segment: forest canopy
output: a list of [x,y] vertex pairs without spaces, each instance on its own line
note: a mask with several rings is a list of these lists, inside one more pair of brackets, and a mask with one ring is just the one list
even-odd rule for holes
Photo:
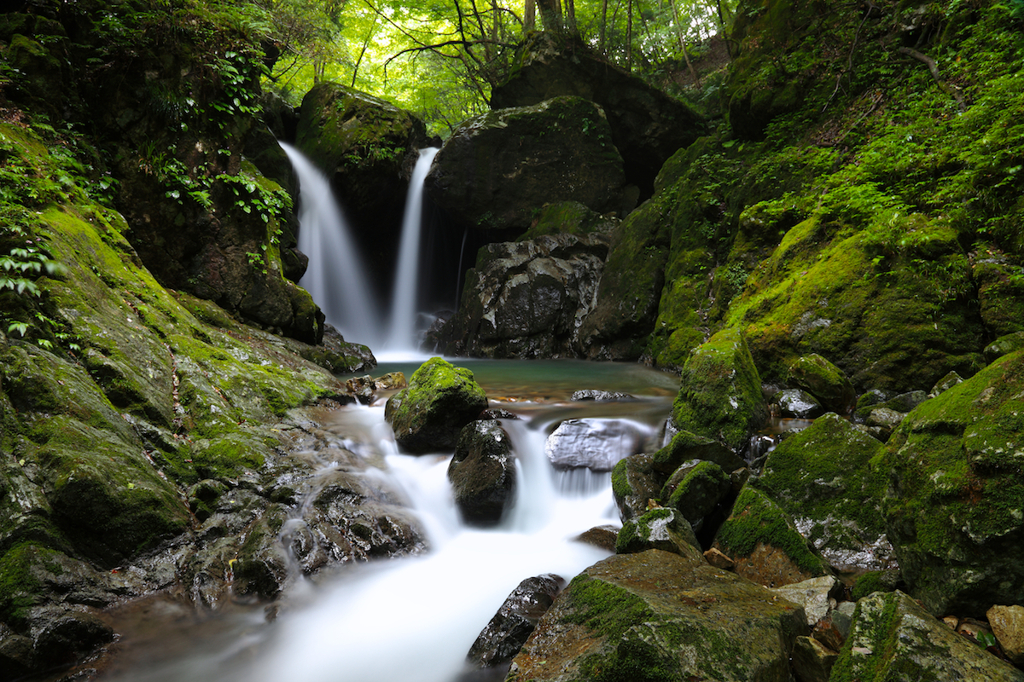
[[434,132],[442,134],[467,117],[487,109],[491,87],[502,82],[508,76],[516,49],[532,30],[560,31],[577,37],[612,62],[672,90],[668,74],[684,71],[705,40],[730,25],[736,0],[263,0],[234,7],[245,14],[251,26],[258,26],[277,57],[264,85],[296,104],[310,87],[321,80],[333,80],[385,98],[422,116]]

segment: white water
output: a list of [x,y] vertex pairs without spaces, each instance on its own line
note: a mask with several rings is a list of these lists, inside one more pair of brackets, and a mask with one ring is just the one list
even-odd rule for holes
[[309,292],[325,314],[327,322],[336,327],[348,341],[360,343],[377,342],[374,336],[380,328],[369,279],[362,266],[347,223],[333,196],[328,179],[300,152],[292,146],[281,143],[297,174],[300,186],[300,197],[298,247],[309,259],[308,269],[298,284]]
[[422,224],[424,182],[438,148],[421,149],[410,182],[404,212],[398,263],[395,273],[388,335],[383,341],[379,352],[374,352],[379,360],[396,360],[419,356],[416,325],[418,288],[420,284],[418,267]]

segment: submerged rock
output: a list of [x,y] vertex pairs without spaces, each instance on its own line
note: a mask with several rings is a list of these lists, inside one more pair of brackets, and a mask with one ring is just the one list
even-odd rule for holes
[[510,661],[520,650],[545,612],[549,609],[565,584],[564,578],[548,574],[523,580],[508,597],[472,645],[467,656],[468,662],[481,667],[493,667]]
[[753,679],[769,682],[787,682],[790,678],[788,661],[796,637],[808,632],[802,609],[731,573],[707,565],[701,557],[685,557],[653,549],[638,554],[620,554],[598,562],[573,579],[513,661],[508,682],[555,680],[562,682],[639,679],[678,680],[709,678],[726,682],[747,682]]
[[887,679],[985,680],[995,682],[1019,682],[1024,680],[1024,673],[968,641],[931,615],[906,594],[897,591],[888,594],[876,593],[859,601],[849,636],[832,671],[832,680]]
[[471,525],[493,525],[498,523],[514,499],[517,476],[510,438],[497,421],[475,421],[463,428],[447,471],[447,476],[452,486],[455,502],[464,520]]
[[476,419],[488,404],[484,390],[476,383],[470,370],[452,365],[441,358],[435,357],[422,364],[409,379],[409,385],[390,398],[386,404],[385,417],[392,427],[398,444],[414,454],[453,449],[463,426]]

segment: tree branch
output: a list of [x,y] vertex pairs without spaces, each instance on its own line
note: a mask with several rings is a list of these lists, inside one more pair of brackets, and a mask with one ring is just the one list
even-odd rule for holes
[[900,47],[897,51],[902,54],[907,55],[927,65],[932,76],[941,89],[956,100],[961,111],[965,109],[965,103],[963,97],[958,88],[949,84],[942,79],[935,60],[914,49],[906,47]]

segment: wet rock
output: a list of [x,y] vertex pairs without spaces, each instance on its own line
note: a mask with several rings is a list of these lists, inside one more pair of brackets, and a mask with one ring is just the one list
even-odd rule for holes
[[473,644],[467,656],[468,661],[480,667],[492,667],[510,661],[520,650],[545,612],[549,609],[565,584],[563,578],[548,574],[523,580],[504,602]]
[[324,333],[320,344],[316,345],[303,344],[299,343],[289,344],[294,352],[309,361],[335,374],[347,374],[362,371],[368,371],[376,367],[377,361],[368,347],[364,345],[347,342],[336,328],[328,324],[324,324]]
[[582,389],[574,392],[571,396],[570,400],[575,401],[590,401],[590,400],[602,402],[607,401],[624,401],[635,400],[635,397],[625,393],[591,389]]
[[58,614],[48,614],[38,628],[34,654],[37,660],[51,666],[68,665],[100,646],[112,641],[115,637],[114,631],[96,615],[84,611],[70,610],[64,610]]
[[365,405],[372,404],[376,399],[375,388],[375,384],[369,375],[361,377],[355,377],[347,380],[345,385],[347,390],[356,397],[357,401]]
[[699,544],[687,519],[676,510],[668,508],[655,508],[636,518],[625,521],[619,533],[615,546],[616,553],[623,554],[643,552],[651,549],[655,549],[691,557],[700,555]]
[[830,649],[816,639],[809,637],[798,637],[795,643],[792,658],[792,666],[797,682],[829,682],[831,671],[839,655],[837,651]]
[[833,671],[833,679],[863,679],[868,678],[989,680],[996,682],[1024,680],[1024,673],[966,640],[930,614],[908,595],[898,592],[871,595],[859,601],[850,633]]
[[855,392],[849,379],[842,370],[820,355],[814,354],[801,357],[788,368],[789,382],[795,387],[806,391],[819,401],[826,410],[844,414],[848,413],[855,401]]
[[654,470],[667,476],[677,470],[683,463],[694,460],[713,462],[721,467],[723,471],[731,472],[746,466],[746,462],[731,450],[712,438],[696,435],[687,431],[678,431],[672,437],[671,441],[652,455],[652,464]]
[[528,230],[516,239],[516,241],[528,241],[544,235],[572,234],[579,237],[595,234],[609,235],[620,223],[615,214],[611,213],[600,214],[575,201],[546,204]]
[[508,81],[493,89],[491,104],[493,108],[532,105],[555,96],[570,95],[578,96],[598,103],[607,114],[613,140],[623,157],[628,181],[639,186],[641,200],[650,197],[654,179],[665,162],[677,149],[687,147],[703,134],[704,122],[698,114],[685,105],[592,53],[585,45],[559,39],[548,33],[533,33],[517,54],[517,67]]
[[620,529],[611,525],[605,525],[590,529],[575,538],[576,541],[594,546],[607,551],[611,553],[615,553],[615,547],[618,535]]
[[425,182],[425,188],[432,199],[462,225],[487,230],[512,230],[519,234],[530,227],[535,210],[547,203],[576,201],[599,213],[621,210],[625,182],[621,157],[614,144],[604,111],[594,103],[577,97],[555,97],[523,107],[500,109],[469,119],[455,129],[436,157]]
[[856,601],[875,592],[890,592],[900,589],[906,590],[906,586],[898,569],[889,569],[885,570],[868,571],[857,578],[851,589],[851,598]]
[[258,519],[249,531],[233,565],[233,589],[237,595],[255,595],[265,599],[271,599],[277,596],[284,588],[289,577],[289,558],[278,540],[278,535],[286,516],[285,510],[277,504]]
[[1024,352],[1004,356],[975,376],[915,408],[892,434],[880,465],[891,476],[883,509],[889,536],[911,593],[934,613],[955,613],[980,618],[993,603],[1024,603],[1024,527],[1019,519],[1024,486],[1019,474],[1024,458],[1020,445],[1024,404]]
[[466,273],[465,295],[459,311],[441,331],[448,352],[493,357],[525,358],[574,356],[580,322],[592,309],[608,246],[607,236],[599,235],[574,236],[566,233],[525,241],[488,244],[479,251],[476,267]]
[[723,570],[735,570],[735,562],[730,558],[716,548],[711,548],[703,553],[704,558],[710,565]]
[[517,414],[501,408],[490,408],[481,412],[480,419],[483,420],[499,420],[503,419],[514,420],[519,420],[520,418]]
[[712,516],[726,501],[732,489],[730,477],[714,462],[701,461],[691,466],[683,465],[678,482],[667,496],[665,494],[674,483],[675,475],[670,479],[662,496],[667,497],[666,505],[675,509],[686,519],[695,530],[701,530],[706,519]]
[[893,550],[887,539],[882,507],[886,482],[884,474],[873,462],[884,450],[882,443],[860,431],[843,418],[831,413],[816,420],[809,428],[784,438],[768,456],[762,474],[753,484],[792,516],[798,528],[831,565],[848,569],[882,569],[894,564]]
[[742,332],[733,328],[719,332],[692,353],[683,368],[680,390],[673,404],[673,417],[678,426],[697,435],[718,440],[735,451],[740,452],[745,448],[751,435],[768,420],[768,409],[761,391],[761,381]]
[[828,617],[832,609],[837,603],[837,599],[842,596],[843,586],[834,576],[826,575],[772,589],[772,591],[784,598],[803,607],[806,615],[808,625],[813,628],[820,621]]
[[453,449],[463,426],[476,419],[487,406],[487,398],[482,388],[476,383],[470,370],[452,365],[441,358],[432,358],[420,366],[413,374],[406,389],[402,389],[388,400],[384,415],[393,428],[398,445],[415,454]]
[[507,680],[559,680],[567,682],[601,679],[638,679],[636,670],[658,670],[658,679],[685,680],[691,677],[737,682],[755,679],[774,682],[789,681],[789,657],[795,638],[807,632],[802,609],[733,574],[708,566],[701,557],[685,557],[657,550],[639,553],[616,555],[595,564],[576,577],[541,621],[533,635],[514,660]]
[[1001,649],[1012,662],[1020,668],[1024,664],[1024,607],[1017,605],[1008,606],[1000,605],[994,605],[986,612],[986,616]]
[[545,452],[552,465],[559,469],[585,467],[595,471],[611,471],[622,458],[642,451],[646,435],[635,422],[621,419],[584,418],[564,420],[548,438],[545,445]]
[[738,496],[731,514],[718,530],[714,546],[736,561],[736,573],[757,583],[773,587],[796,583],[815,577],[831,574],[828,565],[817,555],[798,531],[792,519],[775,503],[754,487],[747,485]]
[[640,516],[646,512],[650,501],[658,498],[662,485],[660,477],[652,467],[652,456],[648,454],[635,454],[620,460],[614,467],[612,473],[612,488],[621,519],[625,521]]
[[774,395],[771,402],[774,409],[780,416],[800,418],[815,418],[824,413],[824,409],[812,395],[800,389],[785,389]]
[[452,485],[455,502],[464,520],[471,525],[496,525],[513,502],[517,476],[510,438],[497,421],[475,421],[463,428],[447,471],[447,476]]
[[408,383],[403,372],[391,372],[374,379],[373,384],[374,390],[396,390],[406,388]]
[[905,418],[906,414],[887,407],[877,407],[872,409],[865,421],[866,426],[881,429],[883,433],[889,433]]

